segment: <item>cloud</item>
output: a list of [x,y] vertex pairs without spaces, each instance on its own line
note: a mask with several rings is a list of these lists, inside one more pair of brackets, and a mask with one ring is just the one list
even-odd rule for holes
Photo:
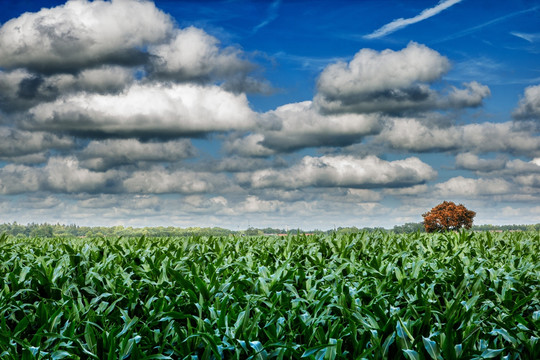
[[255,68],[254,64],[246,59],[246,54],[239,49],[232,47],[220,48],[218,39],[208,34],[204,30],[193,27],[182,29],[175,29],[174,34],[168,42],[149,46],[150,61],[147,67],[149,77],[163,81],[206,83],[220,83],[223,89],[237,93],[245,92],[250,93],[271,93],[274,88],[266,81],[249,75]]
[[206,197],[202,195],[196,194],[198,195],[188,195],[183,198],[183,203],[189,206],[190,210],[201,211],[212,209],[216,209],[216,207],[226,207],[229,203],[227,199],[222,196]]
[[46,150],[57,149],[68,149],[74,147],[74,142],[71,137],[63,136],[42,132],[28,132],[6,127],[0,127],[0,154],[0,158],[5,159],[35,154],[40,153]]
[[386,145],[395,150],[402,150],[416,152],[436,152],[445,151],[481,153],[494,152],[504,152],[522,155],[540,155],[540,138],[528,131],[517,128],[512,122],[498,123],[484,123],[442,127],[431,125],[413,118],[396,119],[373,139],[374,144]]
[[229,179],[223,174],[218,174],[210,172],[200,172],[184,170],[170,170],[163,167],[156,166],[148,170],[136,171],[123,180],[123,187],[126,192],[135,193],[156,194],[173,193],[186,194],[209,193],[215,191],[225,192],[227,188],[231,186]]
[[36,165],[46,163],[51,153],[47,151],[41,151],[43,152],[29,154],[25,155],[12,156],[8,156],[4,157],[0,156],[0,160],[6,161],[10,163],[17,164]]
[[278,10],[281,4],[281,0],[274,0],[271,4],[268,9],[268,13],[266,19],[253,28],[253,33],[255,33],[262,28],[266,26],[273,21],[278,17]]
[[261,213],[274,212],[285,206],[283,202],[275,200],[262,200],[254,196],[248,196],[245,201],[237,206],[236,211],[243,213]]
[[28,192],[34,192],[39,190],[40,186],[40,180],[38,176],[39,172],[35,168],[23,165],[8,164],[1,168],[0,169],[0,194],[18,194]]
[[463,83],[464,88],[460,89],[453,87],[447,98],[439,102],[439,108],[459,108],[476,107],[482,105],[483,99],[489,97],[491,94],[489,87],[481,84],[475,81],[467,83]]
[[250,194],[255,194],[258,198],[268,200],[278,200],[287,203],[302,202],[351,203],[355,204],[364,203],[372,203],[382,200],[382,196],[380,191],[372,189],[350,188],[333,187],[333,188],[323,187],[325,188],[308,187],[306,188],[291,189],[281,188],[270,188],[250,189]]
[[[509,69],[501,62],[493,58],[485,56],[479,56],[477,57],[473,57],[453,62],[452,71],[445,78],[446,80],[463,82],[472,79],[478,79],[480,78],[487,83],[500,85],[509,81],[506,77],[507,72]],[[511,81],[518,81],[514,77]]]
[[448,94],[440,93],[430,88],[429,84],[439,80],[451,68],[448,59],[437,52],[423,45],[410,42],[407,47],[399,51],[387,50],[380,52],[369,49],[361,49],[349,63],[339,62],[327,66],[322,72],[317,83],[318,92],[313,100],[322,113],[360,113],[381,112],[395,114],[405,112],[409,113],[434,109],[444,109],[461,108],[481,105],[483,98],[490,95],[489,88],[476,82],[464,83],[465,89],[451,88]]
[[195,27],[189,27],[184,29],[177,29],[174,35],[168,43],[150,46],[148,51],[152,54],[151,67],[151,76],[166,80],[205,82],[215,79],[225,79],[241,75],[245,76],[253,69],[253,65],[246,60],[242,59],[243,55],[241,51],[231,47],[220,50],[218,46],[219,42],[216,38]]
[[464,180],[460,179],[456,180],[454,184],[441,185],[443,189],[450,190],[458,187],[462,185],[477,191],[479,195],[485,195],[485,192],[492,192],[492,195],[500,195],[501,200],[512,201],[539,201],[538,192],[536,188],[540,187],[540,158],[536,158],[530,161],[524,161],[519,159],[507,160],[500,157],[496,159],[478,159],[475,155],[469,154],[466,157],[460,154],[456,159],[456,165],[461,164],[461,167],[490,177],[490,179],[485,178],[481,181],[477,181],[473,184],[470,180]]
[[513,117],[518,120],[535,120],[540,122],[540,84],[535,86],[530,86],[525,89],[524,97],[519,101],[518,107],[513,111]]
[[482,195],[494,195],[509,194],[513,189],[511,183],[503,179],[486,179],[482,178],[476,179],[459,176],[451,179],[445,182],[434,185],[436,190],[441,196],[463,196],[474,197]]
[[[45,103],[50,103],[54,106],[79,98],[80,102],[95,95],[113,95],[131,90],[134,83],[140,87],[151,87],[149,80],[164,86],[172,82],[221,85],[222,90],[240,95],[245,92],[257,93],[269,93],[274,91],[269,83],[250,74],[256,68],[240,49],[232,47],[220,48],[218,39],[195,27],[179,29],[170,16],[158,10],[152,2],[141,0],[115,0],[111,2],[101,1],[72,0],[61,6],[42,10],[36,13],[26,13],[5,23],[0,30],[0,110],[7,113],[22,112],[37,106],[46,107]],[[74,113],[75,117],[84,115]]]
[[219,131],[226,131],[252,128],[255,124],[255,113],[250,109],[245,94],[231,94],[216,86],[205,86],[189,84],[173,84],[169,85],[150,83],[148,84],[135,84],[119,94],[109,95],[81,92],[50,102],[40,104],[29,110],[28,117],[22,121],[22,126],[28,129],[66,132],[79,135],[169,137],[193,135]]
[[437,52],[422,45],[410,41],[407,47],[399,51],[394,51],[389,49],[379,52],[369,49],[361,49],[349,63],[340,62],[327,66],[320,75],[317,86],[319,91],[328,96],[332,95],[336,96],[340,93],[362,95],[366,95],[394,88],[406,88],[417,82],[430,82],[438,79],[449,70],[450,66],[448,59]]
[[106,63],[128,65],[141,64],[147,62],[147,55],[141,49],[148,45],[165,41],[175,25],[170,17],[156,8],[152,1],[115,0],[111,2],[99,1],[71,0],[64,5],[49,9],[43,9],[36,13],[26,13],[5,23],[0,29],[0,67],[11,69],[23,67],[33,71],[46,73],[63,72],[72,72]]
[[518,159],[509,160],[506,156],[499,156],[493,159],[480,159],[477,155],[469,153],[465,153],[456,155],[456,166],[459,168],[474,171],[481,173],[488,173],[492,176],[505,177],[512,177],[517,175],[521,175],[535,173],[540,173],[540,158],[536,158],[530,161],[525,161]]
[[455,163],[457,168],[475,171],[486,172],[494,171],[503,169],[506,165],[507,159],[503,157],[499,157],[494,159],[480,159],[477,155],[470,153],[462,153],[457,155]]
[[62,158],[53,157],[49,159],[47,165],[43,170],[43,186],[44,190],[49,190],[55,192],[77,193],[80,192],[92,193],[107,192],[112,192],[116,191],[118,185],[117,180],[121,173],[115,171],[101,172],[94,172],[80,167],[78,160],[72,157]]
[[[43,75],[64,74],[61,79],[50,79],[53,85],[58,81],[62,83],[71,81],[67,75],[76,76],[81,71],[107,66],[119,65],[130,68],[144,65],[148,77],[168,81],[205,83],[209,82],[224,81],[228,90],[238,92],[268,92],[273,90],[268,82],[249,76],[254,66],[240,49],[229,47],[220,50],[218,40],[201,29],[190,27],[183,29],[176,28],[172,18],[155,7],[154,2],[130,0],[98,1],[70,0],[65,5],[32,13],[26,13],[5,23],[0,29],[0,67],[9,70],[26,70],[30,75],[21,85],[28,85],[34,98],[40,85],[42,92],[47,88]],[[53,88],[52,98],[56,98],[62,89]],[[102,80],[111,80],[109,75]]]
[[89,92],[101,94],[112,94],[120,92],[134,81],[132,70],[118,66],[110,66],[106,65],[98,68],[84,70],[75,75],[69,74],[56,74],[49,76],[29,72],[23,69],[19,69],[7,72],[0,71],[0,109],[9,112],[24,111],[43,102],[53,101],[59,97],[78,92]]
[[234,138],[224,145],[228,151],[245,156],[267,156],[279,153],[286,153],[309,147],[334,146],[345,146],[360,142],[365,136],[377,133],[382,129],[384,119],[375,114],[348,114],[326,115],[320,114],[310,101],[288,104],[277,108],[264,114],[261,121],[272,125],[267,130],[253,133],[241,138]]
[[62,203],[61,199],[53,195],[37,194],[33,194],[23,199],[19,202],[19,206],[30,209],[54,209],[61,205]]
[[266,132],[262,143],[265,147],[282,151],[290,151],[308,147],[333,146],[343,146],[358,142],[364,137],[381,131],[383,120],[380,116],[375,115],[351,114],[325,116],[317,112],[311,101],[281,106],[265,115],[278,119],[282,126],[279,130],[270,129]]
[[[243,229],[250,224],[257,227],[271,226],[281,228],[300,228],[311,229],[314,225],[325,230],[332,222],[339,226],[358,225],[359,220],[363,226],[382,225],[377,222],[377,217],[394,210],[382,206],[374,202],[345,202],[351,197],[341,197],[337,200],[333,198],[301,200],[293,202],[264,198],[258,195],[243,195],[232,197],[208,194],[183,195],[107,194],[56,194],[49,200],[46,194],[19,195],[17,202],[8,198],[3,204],[0,197],[0,212],[4,213],[5,221],[30,222],[37,218],[41,221],[101,226],[107,225],[144,226],[150,223],[159,226],[168,226],[172,223],[181,227],[204,226],[218,226],[237,229],[238,224]],[[38,209],[40,199],[46,200],[48,208]],[[351,215],[352,219],[343,219],[344,210]],[[231,224],[231,217],[238,217],[237,225]],[[31,207],[33,199],[37,206]]]
[[534,43],[540,41],[540,33],[529,33],[515,32],[511,32],[511,34],[515,36],[525,40],[531,43]]
[[408,196],[415,197],[424,194],[428,193],[429,190],[427,185],[425,184],[421,184],[419,185],[414,185],[409,187],[397,188],[384,189],[384,193],[389,195],[398,196]]
[[159,210],[162,201],[159,197],[152,195],[132,195],[128,196],[115,194],[102,194],[88,198],[85,198],[77,201],[77,206],[86,209],[104,209],[117,208],[140,209],[148,209]]
[[135,139],[109,139],[101,141],[93,140],[87,146],[78,156],[81,161],[81,165],[90,169],[102,171],[109,168],[123,165],[136,164],[143,162],[167,162],[174,163],[196,155],[196,150],[188,139],[163,142],[141,142]]
[[88,193],[111,192],[118,191],[117,180],[123,174],[115,171],[101,172],[94,172],[80,167],[78,160],[74,157],[51,157],[44,167],[32,167],[24,165],[17,165],[9,164],[0,169],[0,194],[14,194],[41,191],[46,191],[64,193],[76,193],[83,192]]
[[507,20],[513,17],[538,10],[540,6],[535,6],[530,8],[514,12],[494,19],[476,26],[465,29],[455,33],[433,42],[435,44],[463,37],[471,34],[490,26]]
[[116,170],[96,171],[83,167],[81,162],[73,156],[66,157],[51,157],[45,165],[41,167],[9,164],[0,169],[0,194],[16,194],[37,192],[41,191],[45,192],[75,194],[79,193],[96,194],[119,194],[124,193],[147,194],[187,194],[208,193],[214,191],[226,192],[233,185],[227,175],[208,172],[203,172],[184,169],[170,169],[160,165],[156,165],[143,170]]
[[434,179],[437,173],[428,165],[414,157],[389,162],[373,156],[362,158],[355,158],[351,156],[327,156],[317,157],[305,156],[300,162],[286,169],[271,169],[259,170],[252,173],[237,174],[237,178],[240,183],[251,188],[276,188],[295,189],[309,187],[337,187],[360,188],[403,187],[422,183]]
[[540,158],[536,158],[530,161],[525,161],[518,159],[510,160],[506,162],[504,168],[500,171],[494,174],[500,176],[509,176],[507,175],[514,176],[519,175],[540,174]]
[[378,29],[372,33],[364,36],[364,38],[369,39],[373,39],[383,37],[387,35],[412,24],[414,24],[429,18],[436,15],[450,7],[462,1],[463,0],[441,0],[435,7],[426,9],[422,11],[419,15],[407,19],[401,18],[394,20],[391,22]]
[[[261,223],[275,222],[279,227],[286,228],[288,224],[295,224],[295,217],[312,220],[317,219],[321,224],[330,221],[344,225],[339,219],[345,211],[355,217],[362,217],[362,221],[366,221],[367,216],[375,216],[374,214],[383,214],[385,209],[376,202],[382,198],[373,191],[361,189],[326,189],[322,191],[314,189],[291,190],[275,189],[266,189],[263,194],[247,195],[236,200],[227,202],[227,207],[219,209],[213,208],[214,214],[224,215],[228,217],[235,216],[241,216],[256,226],[261,226]],[[269,192],[275,194],[280,191],[280,196],[268,196]],[[264,218],[250,216],[264,214]],[[293,196],[287,195],[294,192]]]
[[519,184],[535,188],[540,188],[540,174],[530,174],[526,175],[516,176],[515,181]]
[[[0,110],[8,112],[26,109],[31,107],[40,102],[39,98],[47,100],[53,100],[56,96],[55,92],[42,86],[43,82],[42,78],[25,70],[19,69],[14,71],[6,72],[0,71]],[[41,91],[37,90],[42,87]]]
[[[348,188],[350,189],[342,189],[345,190],[341,197],[337,194],[333,193],[332,195],[328,194],[328,189],[325,189],[323,194],[320,195],[322,199],[330,200],[342,202],[349,202],[358,203],[362,202],[369,203],[379,202],[382,198],[382,195],[378,192],[372,190],[364,189]],[[326,197],[327,194],[331,196]],[[333,189],[336,190],[341,190],[339,189]]]
[[227,152],[244,157],[265,157],[273,155],[277,152],[276,151],[263,145],[262,143],[266,137],[260,133],[254,133],[238,138],[231,138],[224,144],[224,148]]

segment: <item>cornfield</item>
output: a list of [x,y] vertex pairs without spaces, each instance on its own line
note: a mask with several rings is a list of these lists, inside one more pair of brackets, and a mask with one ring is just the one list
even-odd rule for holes
[[368,359],[540,359],[540,234],[536,232],[505,233],[499,234],[463,232],[459,233],[394,235],[380,232],[345,235],[270,237],[109,238],[73,239],[17,238],[0,237],[0,359]]

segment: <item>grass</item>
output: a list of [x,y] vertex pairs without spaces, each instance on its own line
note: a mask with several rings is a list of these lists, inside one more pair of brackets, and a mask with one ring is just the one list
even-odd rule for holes
[[382,233],[363,233],[347,235],[234,238],[227,237],[84,239],[0,238],[0,359],[385,359],[404,358],[409,359],[540,359],[540,233],[534,232],[493,234],[463,232],[459,233],[393,235]]

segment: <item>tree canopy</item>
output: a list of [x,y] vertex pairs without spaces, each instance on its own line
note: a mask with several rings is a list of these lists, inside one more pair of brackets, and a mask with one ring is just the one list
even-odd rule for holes
[[424,219],[424,225],[426,232],[432,232],[453,230],[457,230],[463,228],[469,229],[472,227],[473,219],[476,214],[474,211],[469,210],[462,204],[457,205],[452,202],[444,201],[444,202],[436,206],[426,213],[422,215]]

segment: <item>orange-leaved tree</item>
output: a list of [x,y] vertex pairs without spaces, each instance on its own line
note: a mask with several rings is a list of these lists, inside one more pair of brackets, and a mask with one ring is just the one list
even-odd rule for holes
[[463,227],[467,229],[471,228],[473,222],[473,218],[477,214],[473,211],[469,210],[461,204],[457,205],[452,202],[444,201],[444,202],[436,206],[426,213],[422,215],[424,219],[424,225],[426,232],[446,231],[451,230],[457,230]]

